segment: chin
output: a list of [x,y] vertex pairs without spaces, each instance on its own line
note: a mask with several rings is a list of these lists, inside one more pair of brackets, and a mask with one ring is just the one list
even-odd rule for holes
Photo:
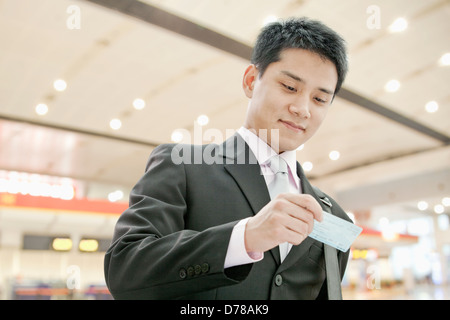
[[303,142],[299,143],[300,142],[281,142],[279,148],[279,153],[286,151],[290,151],[295,150],[301,145],[303,144]]

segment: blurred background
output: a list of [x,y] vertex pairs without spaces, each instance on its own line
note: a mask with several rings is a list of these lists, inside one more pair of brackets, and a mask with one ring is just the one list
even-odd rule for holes
[[296,152],[312,183],[335,198],[363,230],[351,249],[351,259],[343,282],[345,299],[449,299],[450,259],[449,215],[450,211],[450,0],[78,0],[0,0],[0,299],[111,299],[103,277],[103,256],[110,242],[115,222],[126,207],[130,190],[143,173],[148,156],[156,145],[169,142],[220,143],[242,125],[248,103],[240,84],[256,37],[263,24],[293,16],[304,16],[321,20],[342,35],[348,44],[350,70],[342,90],[330,109],[328,117],[316,135]]

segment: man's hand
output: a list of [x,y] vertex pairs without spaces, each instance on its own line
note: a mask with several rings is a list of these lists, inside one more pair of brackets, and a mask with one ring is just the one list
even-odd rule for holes
[[281,243],[288,242],[294,245],[300,244],[312,231],[314,223],[314,219],[318,221],[322,221],[322,209],[318,202],[310,195],[306,194],[299,194],[288,193],[281,194],[271,201],[247,222],[245,233],[245,243],[247,252],[265,252],[275,247]]

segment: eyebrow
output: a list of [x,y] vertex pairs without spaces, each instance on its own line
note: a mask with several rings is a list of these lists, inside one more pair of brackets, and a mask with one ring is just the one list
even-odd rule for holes
[[[296,75],[288,71],[284,71],[284,70],[280,72],[298,82],[306,83],[303,79]],[[329,90],[324,88],[317,88],[321,91],[325,93],[330,95],[334,95],[334,91]]]

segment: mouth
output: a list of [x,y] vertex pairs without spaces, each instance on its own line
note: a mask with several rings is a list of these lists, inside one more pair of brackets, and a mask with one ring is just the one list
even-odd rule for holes
[[300,133],[305,131],[306,129],[307,128],[301,125],[298,125],[290,121],[281,120],[280,118],[279,122],[281,122],[284,126],[293,131],[297,133]]

